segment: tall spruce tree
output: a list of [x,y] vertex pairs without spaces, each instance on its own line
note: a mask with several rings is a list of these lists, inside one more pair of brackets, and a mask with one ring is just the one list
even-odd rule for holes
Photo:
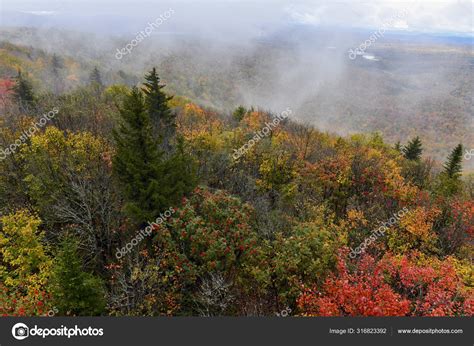
[[11,89],[13,93],[13,96],[20,108],[24,111],[29,111],[35,108],[35,104],[36,100],[35,96],[33,92],[33,88],[29,80],[23,76],[22,71],[18,69],[18,73],[15,79],[15,83]]
[[157,140],[153,137],[150,119],[144,103],[143,93],[137,88],[133,88],[130,94],[126,97],[123,107],[120,111],[121,122],[117,130],[113,130],[116,143],[116,153],[113,163],[113,169],[121,185],[126,202],[125,207],[126,213],[135,221],[140,224],[154,219],[161,212],[169,207],[171,202],[164,191],[166,183],[162,153],[159,149]]
[[463,154],[463,146],[460,144],[453,149],[448,158],[441,173],[438,178],[438,185],[436,191],[440,194],[449,197],[454,195],[459,192],[462,187],[461,175]]
[[462,168],[462,162],[463,148],[462,144],[458,144],[452,151],[448,157],[447,161],[444,165],[444,172],[449,178],[454,179],[458,178],[461,174]]
[[186,154],[184,140],[181,136],[176,136],[176,114],[169,108],[168,103],[173,97],[165,94],[162,90],[165,86],[160,83],[160,79],[155,68],[153,68],[145,77],[146,82],[143,85],[143,92],[145,96],[145,106],[150,117],[155,137],[159,140],[161,149],[164,153],[165,159],[164,165],[165,169],[165,179],[167,183],[163,186],[163,190],[166,191],[166,195],[179,198],[193,190],[197,183],[195,164],[192,158]]
[[155,138],[160,138],[161,146],[168,155],[172,148],[172,141],[175,135],[176,129],[176,116],[174,112],[172,112],[168,105],[168,101],[172,99],[172,96],[168,96],[161,90],[166,86],[161,84],[155,67],[145,76],[145,82],[142,89],[145,96],[145,103],[152,125]]
[[[167,104],[171,97],[166,96],[161,90],[163,86],[159,85],[159,79],[154,68],[147,76],[147,83],[143,89],[134,88],[126,98],[123,107],[120,111],[121,121],[119,128],[113,132],[117,145],[116,154],[114,160],[114,171],[122,186],[126,203],[125,209],[130,217],[140,224],[153,220],[163,211],[177,204],[183,196],[193,190],[197,182],[194,162],[186,153],[183,138],[175,135],[176,121],[175,116],[169,108]],[[165,137],[169,140],[165,148],[161,144]],[[164,150],[168,150],[166,156]]]
[[408,143],[403,149],[403,153],[405,158],[409,160],[415,161],[419,161],[423,150],[421,141],[419,137],[418,136],[416,137],[410,141]]

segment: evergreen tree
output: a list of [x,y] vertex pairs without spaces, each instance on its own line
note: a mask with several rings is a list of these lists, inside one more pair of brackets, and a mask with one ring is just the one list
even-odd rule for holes
[[463,148],[462,144],[458,144],[452,151],[448,157],[447,161],[444,165],[444,172],[447,176],[448,177],[452,179],[456,179],[461,175],[462,167],[462,162]]
[[196,165],[192,157],[185,152],[184,140],[180,135],[177,139],[176,151],[175,149],[173,154],[165,163],[165,168],[167,179],[167,183],[164,190],[170,195],[180,197],[192,192],[197,184],[196,169]]
[[51,67],[54,80],[54,90],[56,94],[60,94],[63,89],[62,80],[61,81],[60,70],[64,67],[59,57],[55,54],[54,54],[51,60]]
[[[127,214],[139,224],[155,219],[160,213],[179,202],[183,195],[192,191],[196,184],[195,166],[192,160],[185,152],[183,139],[179,137],[176,142],[176,146],[172,147],[171,133],[176,127],[175,118],[169,109],[166,103],[170,98],[163,94],[157,78],[155,68],[149,75],[147,89],[142,91],[135,87],[126,99],[120,113],[122,120],[119,129],[113,132],[117,144],[116,155],[114,159],[114,170],[122,186],[125,197]],[[165,137],[171,140],[166,144],[169,149],[166,159],[159,142]],[[153,124],[151,116],[157,121]],[[158,138],[155,131],[160,131]]]
[[419,137],[418,136],[416,137],[410,141],[408,143],[403,149],[403,153],[405,158],[409,160],[417,161],[420,160],[421,156],[423,150],[421,141]]
[[236,108],[233,113],[233,117],[236,121],[240,122],[244,117],[247,112],[247,110],[245,107],[241,106],[240,106]]
[[394,147],[394,149],[400,153],[402,153],[402,147],[400,141],[397,141],[397,142]]
[[143,93],[137,88],[133,88],[130,94],[126,97],[123,107],[120,111],[121,121],[118,130],[114,131],[114,136],[116,143],[116,154],[114,158],[113,167],[121,185],[126,202],[125,208],[129,216],[140,224],[153,219],[161,212],[170,207],[170,202],[163,192],[166,184],[164,174],[164,167],[162,153],[159,149],[157,140],[153,137],[150,119],[145,107]]
[[145,82],[142,89],[144,94],[144,103],[152,125],[154,137],[158,139],[160,146],[165,156],[164,163],[165,184],[161,187],[163,192],[167,197],[168,203],[177,202],[184,195],[192,191],[196,185],[197,181],[195,171],[195,164],[191,157],[185,153],[184,146],[184,140],[181,136],[176,137],[176,114],[168,107],[168,102],[174,96],[168,96],[161,90],[166,86],[160,84],[160,80],[155,67],[145,77]]
[[94,85],[94,84],[100,87],[103,87],[103,84],[101,74],[97,66],[95,66],[92,72],[91,72],[89,80],[90,80],[90,83]]
[[15,84],[12,88],[13,96],[22,110],[27,111],[34,109],[36,99],[33,92],[33,88],[29,80],[23,76],[21,70],[18,70],[18,74],[15,78]]
[[51,289],[55,306],[61,314],[81,316],[88,316],[99,315],[103,313],[105,308],[105,291],[103,282],[100,278],[84,271],[82,261],[78,254],[78,242],[71,238],[66,238],[61,242],[61,247],[55,259],[51,282]]
[[175,135],[176,125],[176,116],[174,112],[172,112],[168,105],[168,101],[172,99],[172,96],[167,96],[162,90],[166,85],[160,85],[160,78],[159,78],[155,67],[144,77],[146,81],[143,85],[142,91],[143,90],[145,97],[145,105],[151,121],[155,138],[161,138],[161,147],[168,153],[171,149],[171,144],[172,140]]
[[53,54],[51,61],[51,65],[53,74],[57,77],[59,76],[59,70],[63,68],[63,65],[59,57],[55,54]]
[[462,187],[462,182],[460,178],[461,174],[462,166],[462,162],[463,148],[461,144],[458,144],[452,151],[443,167],[445,167],[438,178],[438,183],[437,187],[436,192],[444,196],[448,197],[452,196],[460,191]]

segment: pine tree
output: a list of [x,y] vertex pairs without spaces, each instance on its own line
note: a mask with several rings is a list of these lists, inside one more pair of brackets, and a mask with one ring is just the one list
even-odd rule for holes
[[78,246],[77,241],[71,238],[65,238],[61,243],[60,250],[55,259],[51,282],[51,289],[55,306],[61,314],[67,315],[86,316],[100,315],[104,312],[105,306],[105,291],[103,282],[100,278],[84,271],[82,260],[78,254]]
[[462,144],[458,144],[452,151],[448,157],[447,161],[444,165],[444,172],[449,178],[454,179],[458,178],[461,174],[462,168],[462,162],[463,148]]
[[12,88],[14,98],[17,102],[20,107],[23,111],[28,111],[34,109],[36,100],[35,96],[33,92],[33,88],[29,80],[25,78],[20,70],[18,70],[18,74],[15,78],[15,84]]
[[164,165],[161,151],[159,151],[157,140],[153,137],[150,119],[144,103],[143,93],[137,88],[133,88],[130,94],[126,97],[123,107],[120,111],[121,121],[119,128],[113,132],[116,143],[116,153],[113,164],[114,171],[122,187],[126,203],[125,208],[128,215],[140,224],[153,219],[161,212],[170,207],[169,201],[163,192],[166,184],[164,173]]
[[409,142],[408,143],[403,149],[403,153],[405,158],[409,160],[417,161],[420,160],[421,156],[423,150],[421,141],[419,137],[417,136]]
[[145,105],[149,115],[153,129],[155,138],[161,138],[161,147],[168,153],[171,149],[171,143],[176,131],[176,116],[174,112],[172,112],[168,105],[168,101],[172,99],[172,96],[168,96],[161,90],[166,86],[160,84],[160,79],[154,67],[145,77],[146,82],[143,85],[142,91],[143,90],[145,97]]

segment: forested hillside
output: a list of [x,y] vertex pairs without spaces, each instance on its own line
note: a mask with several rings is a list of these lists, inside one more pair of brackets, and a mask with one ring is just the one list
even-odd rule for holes
[[[1,46],[3,77],[15,77],[17,66],[24,66],[38,90],[62,92],[88,84],[90,71],[96,66],[100,69],[104,84],[136,85],[150,66],[156,66],[170,93],[181,95],[201,105],[212,108],[221,113],[231,113],[237,106],[255,107],[276,112],[291,106],[296,120],[339,135],[380,132],[388,143],[405,142],[418,135],[425,144],[425,156],[441,162],[455,145],[462,141],[470,150],[474,144],[473,89],[474,56],[469,44],[437,43],[420,43],[401,37],[385,37],[384,41],[368,49],[365,56],[352,60],[347,57],[347,48],[364,39],[366,34],[352,37],[339,33],[312,31],[304,27],[297,27],[246,43],[219,43],[191,36],[150,37],[145,45],[140,45],[133,56],[129,54],[118,61],[115,56],[117,48],[125,45],[126,41],[52,29],[35,29],[29,28],[1,29],[1,34],[6,43]],[[474,160],[466,160],[464,164],[465,171],[473,172]]]
[[[199,103],[190,95],[165,86],[159,77],[167,68],[149,66],[133,84],[133,76],[104,69],[100,64],[77,62],[71,57],[47,54],[38,50],[5,44],[1,45],[0,122],[0,314],[10,316],[64,315],[201,316],[268,316],[281,315],[316,316],[472,316],[474,312],[474,280],[472,263],[474,226],[474,179],[464,172],[466,143],[460,135],[442,161],[434,162],[425,152],[436,150],[416,132],[407,140],[392,145],[380,133],[337,135],[300,122],[298,111],[290,105],[271,112],[262,107],[242,105],[228,112]],[[165,82],[180,85],[171,73]]]

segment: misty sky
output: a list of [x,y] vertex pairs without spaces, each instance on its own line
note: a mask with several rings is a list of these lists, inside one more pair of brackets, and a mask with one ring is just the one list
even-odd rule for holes
[[215,1],[203,0],[148,1],[138,0],[1,0],[1,24],[7,26],[17,26],[62,27],[75,30],[92,31],[103,33],[126,33],[140,30],[149,21],[153,20],[169,8],[176,10],[173,17],[162,30],[177,33],[190,33],[233,35],[257,35],[271,32],[287,25],[302,24],[320,27],[357,28],[377,28],[388,22],[393,30],[401,30],[442,33],[460,33],[473,35],[473,6],[471,0],[440,0],[436,1],[422,0],[413,1],[391,0],[369,0],[323,1],[319,0],[287,1],[263,0],[248,1],[228,0]]

